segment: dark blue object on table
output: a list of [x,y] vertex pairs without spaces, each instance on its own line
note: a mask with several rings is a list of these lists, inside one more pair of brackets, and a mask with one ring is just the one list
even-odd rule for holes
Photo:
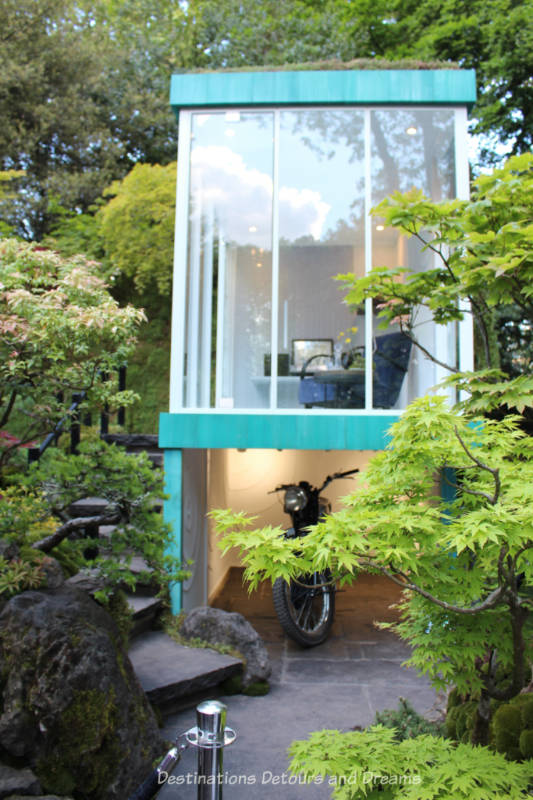
[[[307,407],[346,408],[365,408],[365,381],[364,370],[329,370],[308,375],[303,368],[299,388],[299,402]],[[392,408],[397,401],[408,366],[411,348],[411,340],[402,333],[392,333],[377,337],[375,341],[376,345],[373,355],[373,408]]]

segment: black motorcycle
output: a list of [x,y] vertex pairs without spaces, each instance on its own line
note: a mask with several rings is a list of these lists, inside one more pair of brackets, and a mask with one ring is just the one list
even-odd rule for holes
[[[327,637],[334,620],[335,604],[335,586],[329,569],[324,571],[300,576],[288,582],[280,578],[273,583],[273,600],[275,609],[280,622],[288,636],[303,647],[310,647],[322,643]],[[304,480],[297,484],[280,485],[270,493],[284,491],[284,511],[291,516],[292,527],[286,531],[286,538],[302,537],[307,533],[307,529],[321,520],[331,511],[331,503],[320,494],[332,481],[358,473],[358,468],[328,476],[320,487],[314,487]]]

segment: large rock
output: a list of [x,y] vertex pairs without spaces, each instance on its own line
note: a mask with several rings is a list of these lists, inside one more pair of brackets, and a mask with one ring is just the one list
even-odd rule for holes
[[0,763],[0,799],[11,798],[15,795],[32,796],[41,795],[41,786],[35,774],[30,769],[23,769],[19,770]]
[[154,715],[136,678],[128,658],[120,644],[120,635],[111,617],[83,592],[64,586],[56,590],[28,591],[12,598],[4,607],[0,617],[0,668],[2,701],[0,721],[0,759],[19,766],[30,767],[37,776],[46,794],[68,795],[86,800],[117,800],[128,796],[150,771],[152,760],[164,753]]
[[248,621],[240,614],[236,612],[227,612],[220,609],[208,607],[197,607],[188,613],[179,631],[187,638],[199,638],[211,644],[221,644],[228,645],[238,650],[245,659],[245,663],[243,675],[243,686],[246,687],[255,682],[267,680],[271,673],[271,666],[267,651],[259,635]]

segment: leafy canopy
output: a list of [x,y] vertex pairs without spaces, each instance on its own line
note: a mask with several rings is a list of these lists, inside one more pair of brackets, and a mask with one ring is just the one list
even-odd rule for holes
[[[462,416],[450,410],[444,398],[422,398],[411,405],[391,428],[391,441],[387,449],[373,458],[357,491],[344,500],[345,510],[327,517],[300,540],[285,539],[281,528],[250,529],[254,520],[228,511],[212,511],[218,531],[224,533],[222,549],[238,548],[252,589],[263,579],[292,578],[328,568],[342,583],[354,580],[360,570],[381,572],[408,589],[398,632],[416,646],[411,663],[430,677],[436,686],[457,685],[460,692],[478,695],[488,679],[487,650],[497,649],[499,666],[515,676],[519,691],[524,682],[523,663],[515,663],[512,603],[516,603],[525,615],[532,602],[527,589],[533,581],[533,565],[529,556],[533,543],[533,527],[530,510],[533,499],[533,442],[520,431],[515,418],[499,422]],[[455,471],[462,475],[455,500],[442,500],[435,476],[456,485]]]
[[97,263],[87,261],[80,256],[65,260],[54,252],[13,240],[2,240],[0,244],[0,432],[0,470],[20,449],[51,432],[70,406],[72,393],[87,393],[86,408],[90,398],[93,408],[113,407],[133,402],[132,392],[117,393],[115,382],[105,378],[125,363],[134,348],[136,331],[144,316],[142,311],[131,306],[120,308],[99,276]]
[[328,730],[312,733],[307,741],[294,741],[290,748],[292,759],[290,770],[294,775],[303,774],[307,780],[327,784],[336,800],[409,798],[415,800],[520,800],[527,796],[532,763],[517,764],[508,762],[502,755],[493,753],[486,748],[454,743],[434,736],[422,735],[399,742],[395,738],[395,731],[378,725],[368,729],[363,733]]
[[155,283],[159,295],[168,295],[170,291],[173,259],[174,222],[176,167],[175,162],[163,167],[157,165],[137,164],[123,180],[114,182],[104,193],[112,199],[99,210],[100,231],[108,261],[113,269],[132,278],[138,291],[143,291]]

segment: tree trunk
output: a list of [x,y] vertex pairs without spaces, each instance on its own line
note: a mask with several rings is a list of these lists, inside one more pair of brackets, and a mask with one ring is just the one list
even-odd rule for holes
[[490,697],[487,691],[483,688],[476,712],[474,726],[472,732],[471,739],[471,743],[475,745],[488,745],[489,741],[489,729],[491,716]]

